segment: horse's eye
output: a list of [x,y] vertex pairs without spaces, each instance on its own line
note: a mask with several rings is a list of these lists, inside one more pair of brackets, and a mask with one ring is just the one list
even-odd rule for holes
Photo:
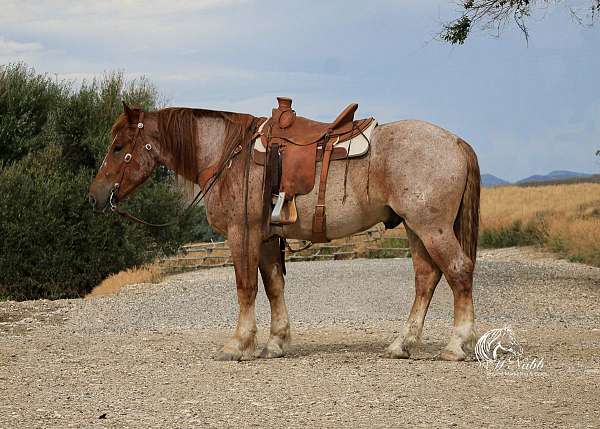
[[114,153],[118,153],[123,147],[123,145],[119,144],[115,145],[115,146],[113,150]]

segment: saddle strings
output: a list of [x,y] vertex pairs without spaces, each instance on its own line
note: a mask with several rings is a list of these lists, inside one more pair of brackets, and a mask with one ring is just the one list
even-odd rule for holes
[[[342,201],[342,205],[344,205],[347,197],[347,178],[349,166],[350,153],[352,141],[350,138],[348,148],[346,155],[345,171],[344,176],[344,191]],[[355,124],[353,121],[352,126],[351,134],[353,133],[355,128],[356,128]]]
[[[346,204],[345,203],[347,195],[347,179],[349,166],[351,143],[352,145],[352,138],[349,141],[348,149],[346,155],[346,159],[344,179],[344,192],[342,200],[342,204]],[[353,125],[351,134],[356,128],[367,142],[369,146],[369,164],[367,182],[367,201],[369,198],[369,183],[370,161],[370,141],[361,129],[356,127],[356,125],[353,121]]]

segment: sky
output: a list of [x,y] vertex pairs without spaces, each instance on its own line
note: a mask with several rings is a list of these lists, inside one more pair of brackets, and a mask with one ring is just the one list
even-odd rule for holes
[[378,0],[362,1],[324,0],[282,1],[260,0],[154,0],[54,1],[0,0],[0,64],[23,61],[41,72],[78,82],[115,70],[122,71],[129,80],[144,75],[158,87],[167,104],[251,113],[260,116],[268,116],[277,96],[291,96],[299,115],[330,122],[350,101],[360,105],[357,117],[374,116],[382,123],[403,119],[423,119],[444,127],[470,142],[478,154],[482,171],[510,180],[561,169],[592,173],[600,173],[600,158],[593,155],[600,145],[600,23],[591,28],[576,23],[564,3],[536,13],[529,21],[530,37],[528,44],[517,28],[509,24],[499,38],[489,32],[475,31],[463,46],[446,45],[436,37],[443,23],[458,16],[458,8],[453,1],[419,0]]

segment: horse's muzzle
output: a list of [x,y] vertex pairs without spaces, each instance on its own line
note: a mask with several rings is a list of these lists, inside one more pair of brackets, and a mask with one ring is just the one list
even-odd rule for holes
[[109,198],[110,194],[107,192],[98,192],[98,189],[91,189],[88,195],[88,201],[91,206],[95,212],[105,212],[109,205]]

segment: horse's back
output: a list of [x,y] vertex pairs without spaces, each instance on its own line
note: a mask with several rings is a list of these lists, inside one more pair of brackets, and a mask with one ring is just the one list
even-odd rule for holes
[[382,156],[394,163],[400,162],[414,166],[423,167],[429,165],[433,166],[438,163],[444,163],[462,161],[461,152],[457,145],[459,137],[444,128],[423,120],[401,120],[378,126],[373,134],[372,145],[373,155]]

